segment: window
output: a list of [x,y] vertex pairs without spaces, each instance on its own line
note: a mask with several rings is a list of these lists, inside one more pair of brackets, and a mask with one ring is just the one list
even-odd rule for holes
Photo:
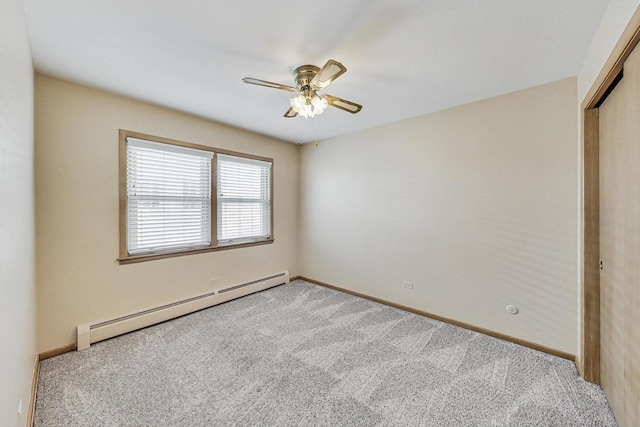
[[121,199],[120,262],[125,263],[272,242],[272,160],[213,148],[124,131],[120,131],[121,135]]
[[267,238],[270,233],[270,213],[271,209],[270,190],[271,163],[253,159],[219,154],[217,158],[218,208],[218,241],[226,243]]
[[205,151],[137,139],[127,138],[127,218],[128,230],[127,237],[128,253],[131,255],[207,247],[211,245],[211,160],[214,153]]

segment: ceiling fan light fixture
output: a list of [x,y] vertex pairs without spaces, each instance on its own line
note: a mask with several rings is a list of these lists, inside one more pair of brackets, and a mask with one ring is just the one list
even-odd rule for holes
[[291,99],[290,103],[293,110],[301,116],[306,118],[310,118],[322,114],[328,106],[328,101],[314,92],[302,94]]
[[328,105],[328,104],[327,100],[323,97],[319,96],[316,95],[316,96],[312,98],[312,103],[314,107],[314,111],[316,112],[316,115],[322,114],[326,109]]

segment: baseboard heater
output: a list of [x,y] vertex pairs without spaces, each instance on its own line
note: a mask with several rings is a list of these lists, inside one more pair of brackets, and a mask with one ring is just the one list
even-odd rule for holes
[[94,343],[178,317],[216,305],[237,298],[289,282],[289,272],[285,271],[271,276],[217,290],[190,298],[172,303],[92,324],[77,325],[77,350],[84,350]]

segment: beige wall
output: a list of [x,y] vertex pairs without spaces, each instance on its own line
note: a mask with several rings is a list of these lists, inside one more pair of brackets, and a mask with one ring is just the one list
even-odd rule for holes
[[[297,275],[296,263],[298,178],[298,148],[293,145],[173,111],[37,74],[35,81],[35,121],[36,213],[38,289],[38,351],[50,350],[75,342],[75,329],[77,325],[110,318],[210,291],[209,278],[219,277],[219,286],[241,283],[285,270]],[[274,226],[275,244],[165,259],[129,265],[118,265],[118,132],[119,128],[274,158]]]
[[[2,3],[0,18],[0,333],[2,344],[0,356],[0,424],[4,426],[25,425],[28,407],[36,349],[34,247],[33,165],[33,72],[30,49],[22,1],[10,0]],[[20,399],[23,405],[22,417],[17,416]]]
[[[571,78],[533,88],[302,147],[300,205],[299,258],[300,272],[308,277],[571,353],[576,352],[577,246],[577,153],[576,78]],[[508,304],[519,306],[520,314],[512,317],[504,308]],[[414,290],[403,289],[402,281],[413,281]]]

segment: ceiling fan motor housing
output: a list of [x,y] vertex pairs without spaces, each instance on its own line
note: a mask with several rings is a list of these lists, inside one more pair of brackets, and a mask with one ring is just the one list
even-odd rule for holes
[[298,88],[303,89],[309,86],[311,81],[316,75],[321,68],[311,65],[302,65],[294,70],[294,77]]

